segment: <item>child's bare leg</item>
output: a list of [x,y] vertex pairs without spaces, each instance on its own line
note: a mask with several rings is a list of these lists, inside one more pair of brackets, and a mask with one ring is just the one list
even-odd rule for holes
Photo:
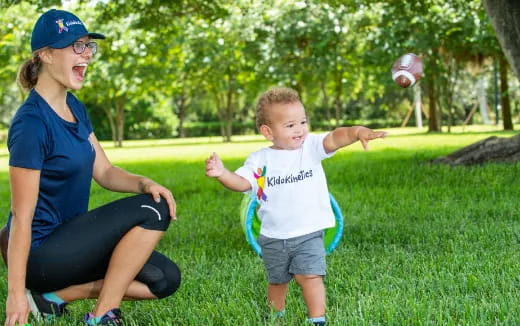
[[269,283],[267,291],[268,304],[270,308],[274,309],[276,311],[283,311],[285,307],[285,300],[288,289],[288,283],[275,284]]
[[325,288],[323,282],[322,276],[316,275],[295,275],[294,278],[297,283],[302,289],[303,297],[306,303],[308,311],[308,316],[311,318],[317,317],[321,317],[325,315]]

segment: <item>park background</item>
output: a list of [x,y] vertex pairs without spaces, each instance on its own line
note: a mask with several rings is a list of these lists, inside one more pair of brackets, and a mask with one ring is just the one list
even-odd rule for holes
[[[227,191],[204,175],[204,159],[215,150],[230,168],[238,168],[248,153],[268,144],[254,133],[254,102],[259,93],[274,85],[292,86],[301,94],[313,131],[320,132],[342,125],[361,124],[390,132],[388,139],[371,142],[366,153],[355,143],[324,163],[330,187],[345,216],[344,238],[328,261],[328,319],[331,325],[512,325],[520,323],[519,270],[520,225],[518,208],[520,167],[519,163],[455,167],[431,164],[432,160],[490,136],[514,137],[520,118],[518,78],[511,72],[482,3],[474,0],[374,1],[154,1],[0,1],[0,210],[5,221],[9,208],[8,153],[5,142],[10,119],[27,94],[16,83],[16,73],[22,62],[30,58],[30,33],[36,17],[47,8],[58,7],[75,12],[91,31],[105,33],[107,40],[98,40],[99,52],[88,69],[84,87],[75,93],[86,105],[97,134],[114,164],[161,182],[173,191],[179,206],[179,221],[173,224],[158,248],[179,264],[185,281],[177,294],[163,301],[124,303],[122,307],[131,325],[300,325],[306,313],[296,285],[290,288],[286,319],[278,322],[265,317],[265,278],[261,261],[247,244],[240,225],[239,206],[243,195]],[[390,70],[397,57],[412,52],[423,58],[424,76],[416,86],[402,90],[392,81]],[[53,324],[74,325],[91,306],[92,301],[73,303],[70,316]],[[91,208],[126,195],[107,192],[93,184]],[[3,266],[0,299],[5,302],[7,283]]]

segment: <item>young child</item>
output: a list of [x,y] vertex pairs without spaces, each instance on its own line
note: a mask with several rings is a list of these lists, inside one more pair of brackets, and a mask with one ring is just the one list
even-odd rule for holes
[[253,191],[257,196],[259,203],[258,215],[262,222],[258,242],[261,247],[262,255],[268,278],[267,296],[269,305],[277,315],[283,315],[285,311],[285,300],[289,282],[293,277],[301,289],[308,311],[308,323],[316,325],[325,325],[325,290],[322,278],[326,274],[325,253],[323,239],[324,229],[335,226],[335,219],[330,203],[328,188],[321,161],[333,155],[335,151],[360,140],[366,151],[368,141],[386,136],[386,132],[375,132],[362,126],[337,128],[331,132],[319,135],[309,134],[305,110],[296,91],[288,88],[275,87],[262,94],[259,99],[256,108],[256,125],[263,136],[272,142],[272,146],[260,150],[251,154],[242,167],[234,172],[227,170],[215,152],[206,161],[206,176],[215,178],[226,187],[234,191],[244,192]]

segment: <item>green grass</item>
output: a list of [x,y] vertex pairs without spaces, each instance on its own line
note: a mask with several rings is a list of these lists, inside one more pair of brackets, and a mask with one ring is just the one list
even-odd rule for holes
[[[370,143],[370,151],[364,152],[358,143],[342,150],[324,162],[330,188],[342,209],[345,219],[344,237],[336,250],[328,257],[327,294],[327,317],[330,325],[520,325],[520,204],[520,164],[510,165],[493,164],[477,167],[455,167],[430,165],[428,161],[491,135],[509,136],[513,134],[491,130],[428,135],[419,130],[391,130],[388,138]],[[178,221],[173,223],[158,248],[178,263],[183,273],[183,282],[178,292],[171,297],[160,301],[123,302],[122,309],[130,325],[302,325],[305,317],[305,306],[297,285],[291,284],[287,302],[287,315],[281,323],[265,319],[265,276],[261,260],[246,243],[239,221],[238,211],[242,195],[226,190],[215,181],[204,176],[204,159],[213,151],[218,152],[231,170],[240,166],[247,154],[267,144],[259,137],[237,138],[235,143],[225,144],[216,139],[126,142],[123,149],[113,148],[110,143],[105,144],[109,156],[115,164],[136,173],[149,176],[172,189],[178,204]],[[9,201],[6,151],[0,150],[0,211],[7,217]],[[83,314],[92,308],[94,302],[85,300],[71,304],[71,315],[51,325],[77,325]],[[93,185],[91,208],[126,195],[108,192]],[[5,269],[2,265],[0,287],[0,302],[5,302],[6,286]],[[4,311],[0,308],[0,319],[4,319]]]

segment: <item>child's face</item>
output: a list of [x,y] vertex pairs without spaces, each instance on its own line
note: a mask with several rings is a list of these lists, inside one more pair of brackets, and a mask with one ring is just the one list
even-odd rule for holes
[[306,114],[303,105],[299,102],[293,102],[295,103],[283,104],[276,104],[268,108],[268,120],[270,121],[269,125],[263,125],[260,129],[265,138],[273,142],[272,148],[277,149],[292,150],[300,148],[308,134],[308,130]]

